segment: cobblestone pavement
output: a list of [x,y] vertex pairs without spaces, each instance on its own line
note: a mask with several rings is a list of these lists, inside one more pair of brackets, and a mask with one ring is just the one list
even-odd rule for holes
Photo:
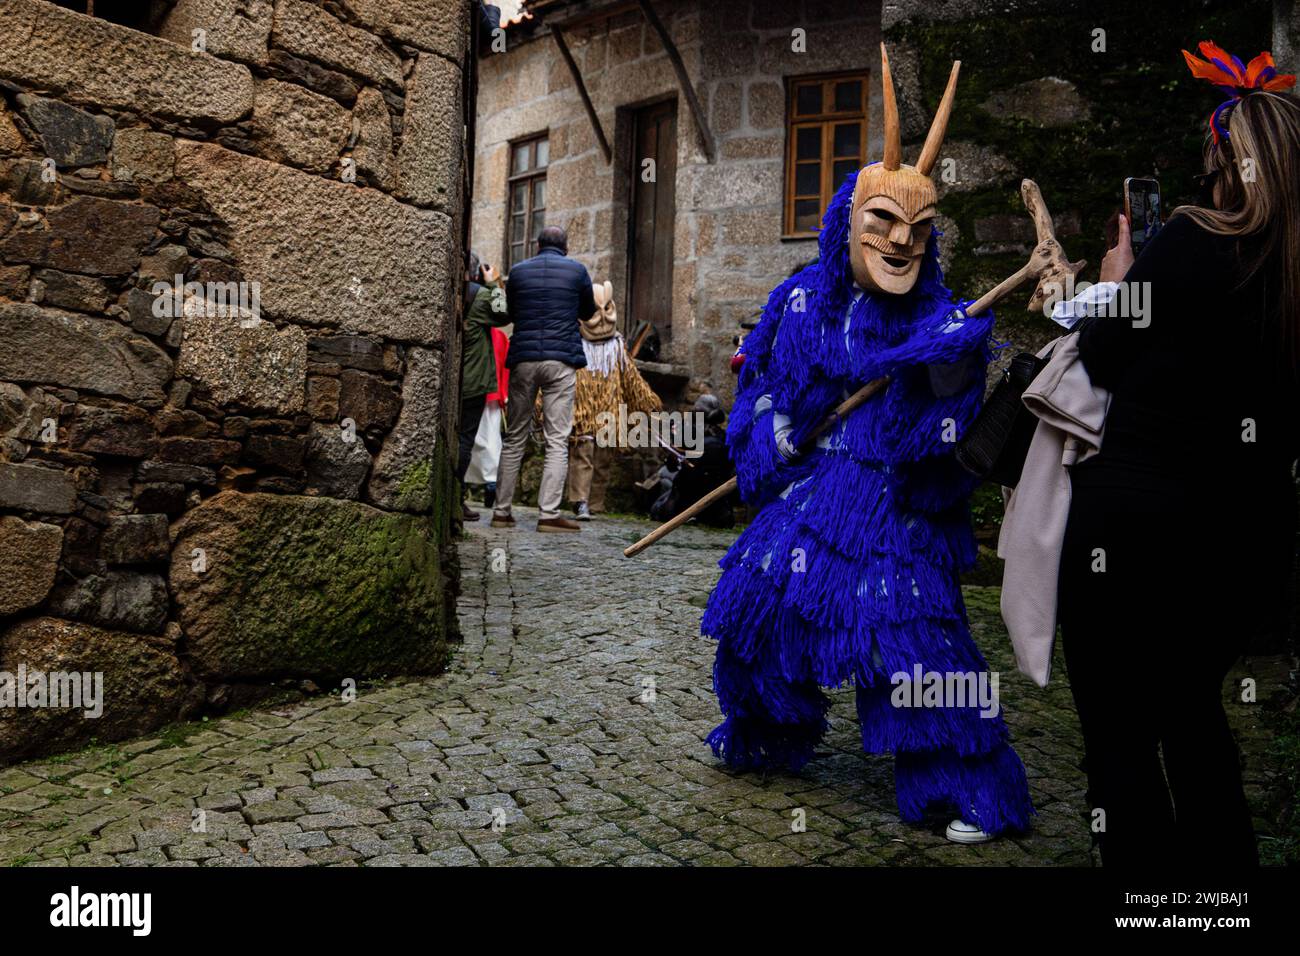
[[[12,865],[500,865],[1089,864],[1078,729],[1061,668],[1050,690],[1038,690],[1014,672],[998,619],[996,588],[967,589],[975,635],[1002,676],[1002,701],[1031,780],[1039,817],[1032,833],[973,848],[950,845],[942,838],[943,816],[916,828],[898,822],[893,801],[891,759],[860,753],[851,690],[838,691],[824,751],[801,775],[735,775],[721,768],[702,740],[719,718],[709,682],[713,643],[698,636],[699,612],[730,534],[688,527],[631,561],[618,553],[650,526],[623,519],[598,519],[577,535],[538,535],[527,511],[513,533],[473,525],[461,548],[464,584],[460,616],[465,639],[448,674],[364,687],[354,703],[327,696],[175,729],[167,734],[0,770],[0,862]],[[1232,707],[1255,800],[1263,800],[1265,733],[1250,707]],[[1277,667],[1262,667],[1261,686],[1278,683]]]

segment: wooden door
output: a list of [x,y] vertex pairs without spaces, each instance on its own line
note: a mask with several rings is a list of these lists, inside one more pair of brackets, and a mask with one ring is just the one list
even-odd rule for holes
[[[671,343],[674,223],[675,219],[676,130],[676,103],[669,101],[637,110],[633,125],[633,150],[630,158],[632,190],[629,231],[629,289],[628,328],[643,320],[650,322],[658,332],[662,348]],[[653,160],[652,168],[645,160]]]

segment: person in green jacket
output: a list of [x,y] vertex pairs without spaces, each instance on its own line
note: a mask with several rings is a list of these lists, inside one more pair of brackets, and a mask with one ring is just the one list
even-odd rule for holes
[[480,515],[464,501],[464,479],[470,465],[475,439],[487,395],[498,388],[491,330],[510,323],[504,287],[496,270],[481,261],[477,254],[471,252],[469,256],[465,301],[467,308],[462,331],[460,416],[457,478],[461,482],[463,521],[477,521]]

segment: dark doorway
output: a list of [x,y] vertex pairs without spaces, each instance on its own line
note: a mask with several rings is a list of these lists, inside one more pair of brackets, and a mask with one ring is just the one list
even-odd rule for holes
[[632,151],[630,158],[631,204],[629,223],[629,306],[627,318],[629,331],[644,322],[650,324],[658,338],[660,348],[665,354],[671,339],[676,156],[676,103],[668,101],[637,110],[633,116]]

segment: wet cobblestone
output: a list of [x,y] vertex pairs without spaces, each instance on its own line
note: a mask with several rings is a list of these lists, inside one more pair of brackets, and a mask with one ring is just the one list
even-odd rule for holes
[[[945,817],[910,827],[896,818],[890,758],[861,754],[851,689],[837,691],[824,749],[802,774],[736,775],[722,768],[702,740],[719,719],[710,684],[713,642],[698,636],[699,615],[730,534],[688,527],[630,561],[619,552],[651,526],[614,517],[593,522],[577,535],[538,535],[525,511],[511,533],[474,525],[460,546],[464,581],[459,613],[464,639],[445,675],[364,687],[353,703],[326,696],[209,721],[187,736],[163,735],[0,769],[0,864],[37,866],[438,865],[1090,865],[1079,735],[1062,665],[1051,687],[1042,691],[1015,673],[998,615],[996,588],[967,588],[975,637],[1002,678],[1001,696],[1015,743],[1027,767],[1039,817],[1031,833],[976,847],[954,847],[941,836]],[[1233,704],[1229,713],[1244,749],[1249,793],[1263,816],[1270,776],[1267,732],[1251,705]],[[1285,680],[1285,662],[1261,657],[1247,664],[1263,700]]]

